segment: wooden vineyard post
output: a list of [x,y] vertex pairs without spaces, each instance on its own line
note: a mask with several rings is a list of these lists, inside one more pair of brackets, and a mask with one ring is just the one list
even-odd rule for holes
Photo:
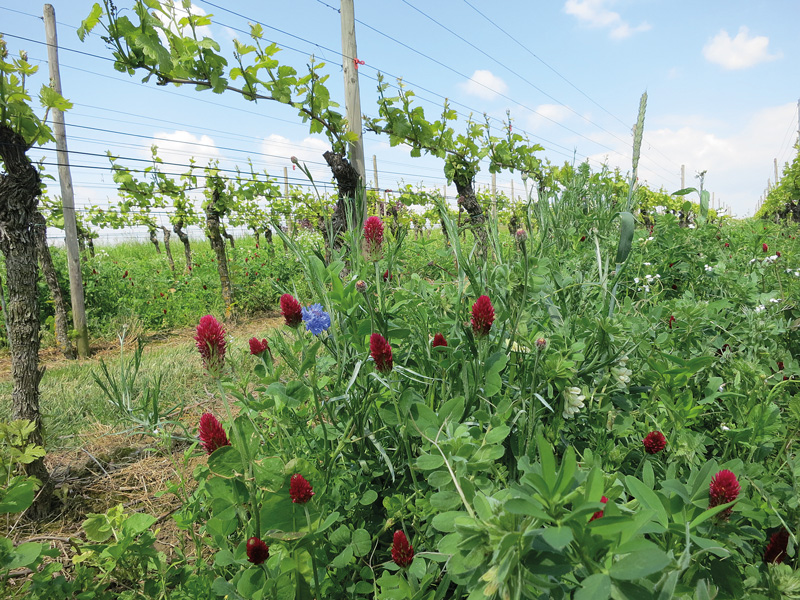
[[[52,112],[53,116],[53,130],[56,141],[59,177],[62,195],[64,225],[70,286],[70,291],[74,328],[77,333],[76,346],[80,357],[88,357],[90,352],[88,331],[81,269],[73,191],[69,162],[63,112],[54,108]],[[44,18],[48,53],[49,75],[55,90],[60,96],[61,87],[57,48],[57,37],[54,7],[47,3],[44,7]]]

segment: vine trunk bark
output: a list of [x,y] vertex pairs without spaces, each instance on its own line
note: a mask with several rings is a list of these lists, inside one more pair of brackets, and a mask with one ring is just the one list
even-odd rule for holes
[[53,301],[55,326],[56,343],[58,348],[67,359],[74,360],[76,356],[75,351],[69,338],[69,324],[66,304],[62,290],[58,280],[47,241],[46,230],[46,218],[37,210],[34,216],[34,228],[38,259]]
[[183,229],[183,222],[179,222],[178,224],[173,225],[173,230],[178,236],[184,247],[186,270],[191,272],[192,266],[192,256],[190,242],[188,234]]
[[175,265],[173,257],[171,252],[170,241],[170,230],[164,226],[160,226],[163,232],[163,240],[165,251],[170,269],[174,274],[175,270]]
[[[8,299],[6,316],[11,354],[13,388],[12,395],[12,419],[28,419],[36,426],[28,441],[43,446],[43,431],[39,403],[39,383],[43,374],[38,365],[39,337],[39,319],[37,289],[38,274],[34,219],[41,190],[39,173],[26,154],[28,147],[21,135],[4,125],[0,125],[0,156],[6,172],[0,174],[0,250],[5,255]],[[48,511],[52,497],[52,486],[43,459],[38,459],[26,467],[27,473],[39,479],[43,486],[30,512],[33,517],[42,517]]]
[[205,208],[207,224],[207,232],[212,248],[215,253],[221,285],[221,289],[225,308],[225,318],[235,320],[234,303],[234,296],[232,286],[229,275],[227,258],[224,239],[221,232],[221,214],[217,209],[217,205],[220,199],[218,189],[214,189],[211,200]]

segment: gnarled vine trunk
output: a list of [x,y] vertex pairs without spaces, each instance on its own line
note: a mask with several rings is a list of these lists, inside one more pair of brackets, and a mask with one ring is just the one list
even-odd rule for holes
[[34,216],[34,228],[38,259],[53,301],[55,320],[56,345],[66,358],[72,360],[76,358],[76,354],[69,337],[68,315],[63,293],[58,280],[47,241],[45,217],[37,210]]
[[472,181],[466,180],[456,177],[454,180],[459,197],[459,203],[469,215],[471,229],[478,246],[478,255],[483,258],[487,257],[488,241],[485,225],[485,216],[475,194]]
[[161,254],[160,244],[156,235],[156,231],[154,227],[148,227],[149,234],[149,238],[151,242],[155,247],[158,254]]
[[360,227],[363,215],[356,205],[356,201],[360,178],[355,168],[342,154],[327,150],[323,155],[332,172],[337,184],[338,196],[337,203],[331,219],[330,231],[323,224],[321,231],[328,248],[339,248],[342,244],[340,237],[342,233],[348,230],[348,215],[354,220],[350,227],[355,228]]
[[184,247],[186,270],[189,271],[192,269],[192,257],[189,236],[183,229],[183,221],[173,225],[173,230],[178,236]]
[[170,232],[168,228],[161,226],[163,233],[163,239],[165,251],[170,269],[174,274],[175,268],[174,260],[171,252],[170,241]]
[[225,310],[226,318],[235,319],[234,308],[234,297],[233,290],[229,275],[227,258],[224,239],[222,238],[221,215],[217,209],[217,205],[219,201],[219,190],[214,188],[212,198],[205,208],[207,224],[207,232],[212,248],[215,252],[223,299],[225,306]]
[[[31,443],[43,445],[43,434],[39,404],[39,383],[43,373],[38,364],[39,338],[39,320],[37,290],[38,271],[34,219],[41,190],[39,173],[26,155],[28,147],[23,138],[8,127],[0,125],[0,156],[6,171],[0,174],[0,250],[5,255],[8,296],[6,320],[11,351],[13,387],[12,396],[12,419],[28,419],[36,425],[29,439]],[[52,495],[52,487],[42,458],[27,466],[27,472],[41,480],[45,486],[31,512],[36,516],[42,516],[48,508]]]

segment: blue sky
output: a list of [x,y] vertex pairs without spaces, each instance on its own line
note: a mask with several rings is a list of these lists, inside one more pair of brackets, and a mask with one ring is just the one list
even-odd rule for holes
[[[540,155],[556,164],[589,159],[595,170],[603,163],[629,171],[633,125],[642,91],[649,93],[639,177],[654,188],[679,189],[681,164],[686,166],[686,186],[695,185],[694,173],[707,169],[706,188],[740,217],[752,213],[770,178],[774,180],[773,158],[781,165],[792,158],[797,126],[800,3],[796,0],[687,2],[670,0],[564,0],[545,2],[462,0],[355,0],[358,55],[366,63],[360,68],[362,112],[376,115],[375,74],[382,71],[390,82],[401,76],[431,117],[437,115],[446,96],[465,118],[470,112],[502,119],[510,109],[515,128],[546,148]],[[311,137],[293,110],[275,103],[249,103],[234,94],[215,95],[186,88],[163,88],[114,71],[111,61],[66,50],[72,49],[109,58],[110,53],[96,34],[82,45],[74,30],[91,9],[91,1],[56,0],[63,92],[76,106],[66,115],[77,205],[113,203],[115,194],[104,153],[147,159],[151,142],[160,145],[164,159],[184,165],[192,155],[201,163],[217,157],[226,165],[245,165],[249,155],[257,167],[281,178],[285,166],[298,183],[288,158],[295,155],[307,161],[318,178],[329,179],[321,157],[326,141]],[[342,100],[340,25],[337,0],[296,0],[292,2],[194,1],[194,10],[215,15],[208,33],[230,50],[230,40],[255,19],[265,24],[265,36],[284,48],[279,59],[302,70],[311,54],[326,62],[332,98]],[[385,138],[364,137],[368,168],[376,154],[381,189],[396,189],[400,183],[445,186],[441,161],[432,158],[412,159],[405,148],[390,148]],[[41,62],[41,82],[46,74],[44,28],[37,9],[8,0],[0,0],[0,27],[13,53],[26,48],[33,62]],[[498,187],[508,192],[513,178],[516,194],[523,193],[519,176],[499,174]],[[476,179],[479,186],[489,185],[490,176],[485,168]],[[117,0],[120,10],[130,7],[130,0]],[[53,157],[51,151],[37,150],[32,155]]]

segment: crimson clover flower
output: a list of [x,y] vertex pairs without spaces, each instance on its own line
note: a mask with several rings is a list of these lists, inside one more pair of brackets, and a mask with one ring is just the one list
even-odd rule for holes
[[383,276],[382,277],[384,282],[389,281],[391,281],[393,277],[394,276],[389,274],[388,268],[383,274]]
[[393,363],[392,348],[384,337],[378,333],[373,333],[370,338],[370,353],[375,363],[376,369],[380,372],[391,372],[393,368]]
[[773,533],[763,555],[763,561],[766,563],[778,564],[783,562],[787,557],[787,550],[789,538],[789,532],[784,527]]
[[[600,511],[595,512],[590,519],[589,522],[591,522],[604,516],[604,510],[600,510]],[[607,505],[608,499],[606,496],[602,496],[600,502]]]
[[414,555],[413,547],[409,542],[404,532],[400,530],[394,532],[393,543],[391,549],[392,560],[401,568],[406,568],[410,566],[413,561]]
[[436,333],[433,339],[432,347],[438,347],[443,346],[447,348],[448,344],[442,333]]
[[384,226],[382,220],[376,216],[371,216],[366,221],[363,228],[364,238],[364,255],[366,260],[375,261],[381,257],[384,234]]
[[302,308],[302,318],[306,325],[306,329],[316,336],[328,329],[331,325],[331,319],[329,314],[325,312],[321,304],[317,303],[311,305],[307,308]]
[[291,477],[289,493],[291,499],[293,503],[304,504],[308,502],[314,494],[312,487],[308,481],[300,474],[296,474]]
[[287,326],[294,328],[298,327],[301,323],[303,319],[301,306],[297,300],[290,294],[283,294],[280,299],[280,304],[281,312]]
[[673,322],[677,319],[673,316],[675,315],[671,315],[668,323],[670,329],[674,328],[673,327]]
[[264,541],[255,536],[248,539],[246,547],[247,558],[250,563],[257,565],[259,565],[266,561],[269,557],[269,548]]
[[645,451],[649,454],[656,454],[662,451],[666,445],[666,439],[662,432],[658,431],[652,431],[643,440]]
[[209,413],[204,413],[200,419],[198,436],[202,446],[208,454],[213,453],[218,448],[231,445],[222,426],[213,414]]
[[481,295],[472,307],[472,312],[471,323],[473,330],[476,335],[483,336],[487,335],[489,332],[495,317],[494,309],[488,296]]
[[[736,500],[740,492],[740,485],[734,473],[729,470],[725,469],[718,472],[712,479],[709,486],[709,508],[711,508]],[[719,513],[719,518],[723,520],[727,519],[732,512],[732,506]]]
[[263,339],[259,341],[256,337],[252,337],[249,341],[250,351],[251,355],[258,356],[260,357],[263,354],[270,351],[269,345],[267,339]]
[[767,251],[768,253],[768,245],[765,243],[763,243],[762,246],[762,251],[766,253]]
[[204,366],[209,373],[215,376],[219,376],[224,365],[224,360],[226,349],[225,330],[219,322],[211,315],[207,315],[201,318],[196,331],[195,341],[203,361]]

